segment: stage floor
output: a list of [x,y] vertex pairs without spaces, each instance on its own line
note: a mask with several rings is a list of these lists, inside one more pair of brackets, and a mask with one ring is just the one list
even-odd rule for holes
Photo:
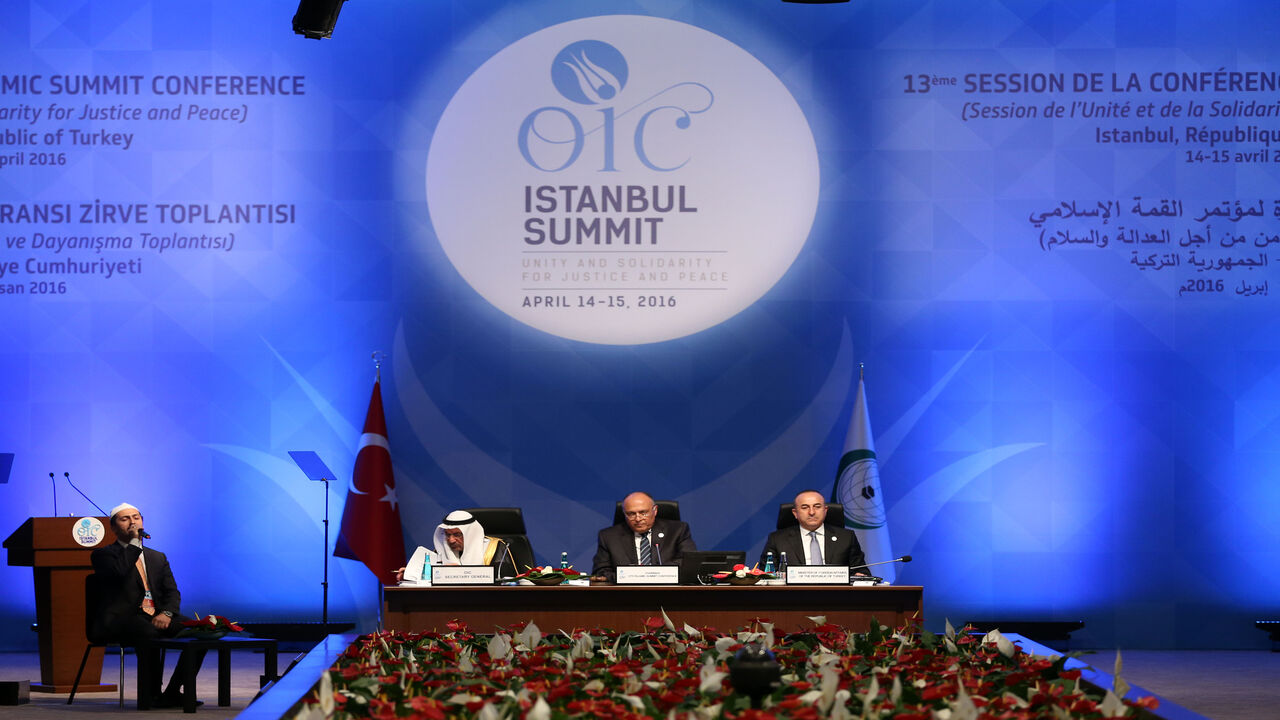
[[[67,694],[30,693],[31,703],[14,706],[0,706],[0,716],[7,720],[90,717],[103,718],[138,718],[172,714],[182,716],[181,708],[137,712],[135,696],[136,680],[134,657],[130,654],[125,657],[125,706],[123,711],[118,710],[118,693],[77,693],[74,705],[66,705]],[[198,709],[194,717],[231,718],[243,711],[258,693],[260,676],[263,670],[263,656],[256,652],[232,652],[231,656],[231,704],[227,707],[217,706],[217,656],[212,653],[206,658],[197,680],[198,696],[205,704]],[[39,662],[37,653],[0,653],[0,681],[39,680]],[[102,681],[113,683],[118,676],[118,656],[109,653],[104,660]],[[278,660],[279,671],[283,672],[294,660],[296,653],[281,650]],[[177,653],[168,653],[165,683],[171,677]]]
[[[1280,716],[1280,654],[1263,651],[1155,651],[1131,650],[1123,652],[1124,679],[1214,720],[1253,720]],[[134,659],[126,656],[126,710],[119,712],[115,693],[78,695],[74,705],[66,705],[66,695],[32,693],[29,705],[0,706],[0,716],[7,720],[90,717],[123,719],[182,713],[180,709],[137,712],[133,701]],[[208,659],[199,677],[199,697],[207,703],[198,709],[197,717],[233,717],[246,707],[258,691],[258,677],[262,670],[262,657],[256,653],[232,653],[232,706],[222,709],[216,705],[216,659]],[[0,680],[38,679],[38,659],[35,653],[0,653]],[[1107,673],[1114,667],[1115,650],[1103,650],[1080,659]],[[103,679],[114,678],[115,660],[108,657],[104,668]],[[293,653],[280,653],[281,672],[293,661]],[[165,678],[172,672],[172,657]]]

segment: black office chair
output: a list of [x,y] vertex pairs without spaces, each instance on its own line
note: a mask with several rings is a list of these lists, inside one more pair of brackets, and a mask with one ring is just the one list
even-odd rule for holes
[[107,641],[97,635],[97,616],[103,594],[98,576],[92,573],[86,577],[84,589],[85,597],[85,624],[87,644],[67,702],[68,706],[72,703],[77,692],[88,657],[94,648],[101,647],[105,651],[110,649],[118,652],[120,665],[118,687],[120,709],[124,708],[124,678],[125,674],[124,657],[127,646],[114,642]]
[[[654,500],[657,511],[657,518],[678,521],[681,519],[680,515],[679,502],[671,500]],[[625,523],[622,507],[622,501],[616,502],[613,524],[617,525]]]
[[536,565],[534,553],[527,535],[527,531],[523,518],[522,508],[516,507],[482,507],[465,509],[481,524],[486,535],[503,540],[507,545],[516,564],[515,572],[519,573]]
[[[798,526],[798,522],[793,514],[794,502],[780,504],[776,529]],[[842,503],[825,503],[828,510],[824,524],[839,527],[844,527],[844,518],[843,507]]]

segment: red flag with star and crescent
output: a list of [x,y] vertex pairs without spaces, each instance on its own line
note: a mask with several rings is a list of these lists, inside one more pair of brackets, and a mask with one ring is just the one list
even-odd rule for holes
[[362,561],[384,584],[395,584],[395,570],[405,565],[404,543],[379,381],[375,381],[348,492],[334,551],[334,556]]

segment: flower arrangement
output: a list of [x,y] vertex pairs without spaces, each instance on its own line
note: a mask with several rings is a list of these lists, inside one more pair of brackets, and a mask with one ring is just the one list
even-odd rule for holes
[[230,633],[244,632],[244,628],[232,621],[210,614],[202,618],[196,613],[196,619],[182,622],[183,627],[175,637],[197,637],[203,639],[218,639]]
[[[676,627],[666,615],[645,620],[646,632],[619,632],[597,629],[543,635],[535,624],[511,626],[492,635],[477,635],[455,620],[444,633],[382,633],[362,636],[348,648],[291,716],[300,720],[367,718],[457,718],[554,720],[575,718],[732,720],[892,718],[898,720],[983,717],[1025,719],[1087,720],[1136,713],[1159,705],[1151,696],[1133,702],[1081,682],[1081,671],[1065,669],[1066,657],[1029,656],[995,631],[985,636],[948,630],[940,636],[912,627],[893,630],[873,622],[869,633],[855,633],[817,618],[810,631],[775,636],[771,622],[762,619],[727,635],[710,628]],[[748,643],[768,648],[780,666],[781,683],[764,697],[761,709],[751,709],[749,699],[735,694],[729,676],[729,661]]]
[[527,580],[538,585],[558,585],[571,580],[581,578],[584,574],[570,567],[561,567],[548,566],[528,567],[526,572],[516,576],[516,580]]
[[742,564],[737,564],[731,570],[712,574],[713,578],[733,584],[753,584],[761,580],[771,580],[776,578],[774,574],[760,570],[758,566],[749,568]]

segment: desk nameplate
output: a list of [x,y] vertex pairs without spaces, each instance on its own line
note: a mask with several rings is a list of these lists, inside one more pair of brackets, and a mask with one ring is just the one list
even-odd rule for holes
[[616,566],[616,582],[620,585],[679,585],[679,566]]
[[789,566],[787,571],[786,584],[791,585],[848,585],[850,581],[850,569],[846,566],[825,565],[803,566]]
[[494,585],[496,577],[496,569],[492,566],[437,565],[432,567],[432,585]]

